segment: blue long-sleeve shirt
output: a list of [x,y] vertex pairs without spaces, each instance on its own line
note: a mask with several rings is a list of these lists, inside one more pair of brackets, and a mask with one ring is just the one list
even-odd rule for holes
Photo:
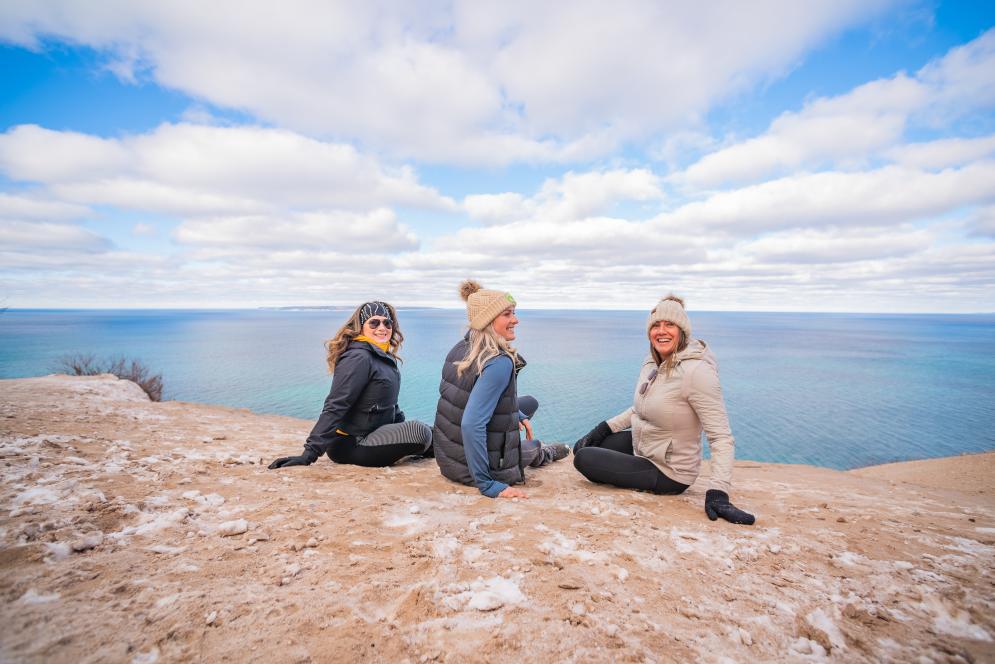
[[487,426],[493,415],[499,400],[512,377],[513,363],[510,357],[502,354],[487,362],[472,389],[462,417],[461,429],[464,451],[473,481],[483,495],[493,498],[498,496],[508,485],[492,478],[490,474],[486,437]]

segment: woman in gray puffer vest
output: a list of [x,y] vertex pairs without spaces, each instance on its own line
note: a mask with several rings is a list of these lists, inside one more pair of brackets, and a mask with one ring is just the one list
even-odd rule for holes
[[384,302],[372,301],[361,305],[334,337],[326,342],[328,368],[333,374],[331,389],[318,420],[307,439],[303,455],[278,458],[269,465],[270,469],[301,465],[310,465],[325,453],[333,462],[372,467],[391,465],[405,456],[427,454],[431,444],[431,429],[424,423],[406,419],[398,406],[400,379],[398,352],[403,341],[394,307]]
[[[516,301],[509,293],[483,289],[476,281],[466,280],[460,286],[461,297],[467,302],[467,313],[470,329],[448,354],[443,369],[433,437],[435,457],[444,476],[460,483],[474,485],[487,497],[527,497],[525,492],[512,486],[524,481],[524,466],[539,466],[566,457],[569,452],[565,445],[544,446],[534,438],[530,420],[538,407],[538,401],[530,396],[517,396],[517,374],[527,363],[508,342],[515,340],[518,321],[515,312]],[[521,441],[520,428],[525,430],[528,439]]]
[[680,494],[698,478],[702,455],[701,432],[705,431],[711,451],[711,488],[706,492],[705,512],[712,521],[720,517],[734,523],[752,525],[755,517],[731,505],[729,498],[734,451],[734,441],[727,418],[715,358],[704,342],[691,337],[691,325],[681,298],[669,294],[651,311],[647,321],[650,354],[645,360],[636,383],[633,405],[618,415],[599,424],[574,445],[575,468],[591,481],[664,494]]

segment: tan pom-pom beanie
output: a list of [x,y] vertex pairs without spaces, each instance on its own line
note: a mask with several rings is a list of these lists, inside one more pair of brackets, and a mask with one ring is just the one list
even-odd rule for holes
[[510,293],[499,291],[482,289],[478,282],[471,280],[466,280],[460,284],[460,293],[462,298],[467,304],[467,316],[471,329],[482,330],[488,325],[502,312],[507,308],[516,306],[516,302]]
[[658,321],[669,321],[675,324],[683,330],[687,341],[691,339],[692,328],[690,320],[684,308],[684,300],[674,294],[669,294],[659,301],[649,315],[647,321],[647,331]]

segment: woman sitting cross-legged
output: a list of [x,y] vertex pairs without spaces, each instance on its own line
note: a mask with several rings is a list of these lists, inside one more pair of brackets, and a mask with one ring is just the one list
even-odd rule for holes
[[270,469],[313,464],[323,453],[336,463],[375,467],[391,465],[405,456],[430,454],[432,431],[425,423],[406,419],[397,404],[400,385],[397,354],[403,341],[394,307],[384,302],[374,301],[361,305],[334,337],[326,342],[328,367],[333,374],[331,389],[318,420],[307,439],[303,455],[278,458],[269,465]]
[[[517,395],[517,374],[527,363],[510,344],[516,337],[516,302],[509,293],[482,289],[478,283],[468,280],[461,283],[460,294],[466,302],[470,330],[450,351],[444,363],[434,430],[435,457],[444,476],[459,483],[476,485],[484,496],[509,498],[527,497],[524,491],[513,486],[524,481],[524,467],[536,467],[566,457],[570,452],[564,444],[544,446],[534,436],[530,420],[539,406],[535,398]],[[521,441],[520,428],[526,432],[526,440]]]
[[680,298],[670,295],[660,301],[650,313],[647,323],[650,353],[644,362],[637,381],[632,406],[615,417],[600,423],[574,445],[574,467],[591,481],[670,495],[683,493],[698,477],[702,453],[701,434],[704,429],[711,451],[711,488],[706,492],[705,512],[712,521],[719,517],[737,524],[754,524],[754,517],[730,504],[729,494],[734,453],[734,441],[728,422],[715,358],[704,342],[691,337],[691,324]]

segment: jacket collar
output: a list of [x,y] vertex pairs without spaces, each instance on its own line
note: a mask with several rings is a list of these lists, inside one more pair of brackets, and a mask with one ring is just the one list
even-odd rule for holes
[[[685,349],[677,353],[675,366],[686,360],[695,360],[704,359],[706,355],[712,354],[704,341],[692,338]],[[647,364],[656,365],[652,355],[648,353],[644,360],[644,366]]]
[[396,358],[373,344],[368,342],[352,340],[347,347],[349,349],[355,348],[360,349],[364,349],[396,365]]

